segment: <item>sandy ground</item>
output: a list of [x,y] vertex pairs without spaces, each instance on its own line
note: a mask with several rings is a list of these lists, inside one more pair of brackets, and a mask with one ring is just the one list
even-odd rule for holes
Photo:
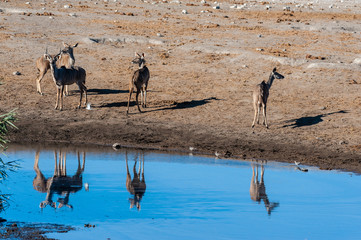
[[[323,169],[340,169],[361,173],[361,124],[360,120],[361,48],[361,5],[355,0],[331,1],[264,1],[222,1],[205,3],[200,1],[137,1],[124,0],[88,1],[30,1],[0,0],[0,114],[16,109],[18,130],[12,130],[9,137],[13,142],[28,143],[64,142],[109,145],[117,142],[124,146],[131,146],[169,150],[189,151],[189,147],[195,147],[195,152],[213,154],[217,151],[226,157],[245,159],[258,158],[315,165]],[[64,98],[64,111],[54,110],[56,98],[56,89],[50,74],[46,75],[42,83],[43,97],[36,92],[35,80],[37,76],[35,61],[48,49],[49,53],[57,54],[63,42],[80,45],[74,49],[75,65],[83,67],[87,72],[88,99],[92,110],[75,109],[79,99],[79,93],[75,85],[70,87],[71,95]],[[126,115],[129,81],[136,68],[131,62],[135,52],[144,52],[151,75],[148,91],[148,106],[142,114],[138,112],[133,98],[131,103],[130,114]],[[282,80],[275,80],[270,91],[268,106],[269,130],[262,125],[251,128],[253,117],[252,92],[255,85],[266,79],[274,67],[286,77]],[[14,75],[17,70],[21,75]]]

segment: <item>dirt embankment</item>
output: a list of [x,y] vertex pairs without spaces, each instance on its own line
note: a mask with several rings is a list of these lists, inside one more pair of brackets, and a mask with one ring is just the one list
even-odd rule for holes
[[[360,72],[361,8],[352,1],[324,5],[303,1],[298,5],[276,1],[272,3],[245,1],[236,4],[231,1],[219,1],[219,10],[215,5],[190,1],[162,1],[146,2],[126,1],[83,1],[68,3],[64,1],[51,2],[32,1],[28,4],[16,1],[0,2],[0,114],[17,108],[19,130],[13,130],[9,138],[15,142],[66,142],[100,144],[119,144],[168,150],[173,149],[189,151],[189,147],[195,147],[197,152],[213,154],[217,151],[225,156],[243,159],[258,158],[290,162],[299,161],[303,164],[315,165],[325,169],[342,169],[361,173],[361,124],[359,120],[361,99],[360,92]],[[54,110],[56,91],[49,72],[41,82],[44,96],[37,95],[35,81],[37,74],[35,60],[44,53],[47,47],[50,53],[57,53],[63,41],[72,44],[79,42],[78,48],[74,48],[75,64],[86,69],[88,94],[91,110],[75,110],[80,95],[75,86],[70,87],[71,95],[64,98],[64,111]],[[125,115],[127,102],[129,81],[135,68],[130,64],[135,52],[145,52],[148,67],[151,73],[148,97],[148,106],[142,114],[137,112],[133,98],[129,115]],[[255,85],[268,78],[273,67],[286,77],[282,80],[275,80],[270,91],[267,111],[270,129],[261,125],[251,128],[253,118],[252,91]],[[21,75],[13,75],[16,70]]]

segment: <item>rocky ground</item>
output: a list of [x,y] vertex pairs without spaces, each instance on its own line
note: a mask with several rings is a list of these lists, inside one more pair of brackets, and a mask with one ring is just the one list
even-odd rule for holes
[[[339,169],[361,173],[361,167],[360,77],[361,65],[361,5],[354,0],[328,1],[218,1],[218,3],[201,1],[135,1],[131,0],[29,1],[1,0],[0,8],[0,114],[16,109],[18,130],[13,130],[9,137],[13,142],[28,143],[65,142],[110,145],[117,142],[124,146],[132,146],[168,150],[189,151],[189,147],[194,147],[196,152],[213,154],[217,151],[224,156],[245,159],[258,158],[289,162],[298,161],[304,164],[318,166],[323,169]],[[56,90],[50,73],[42,81],[43,97],[36,92],[35,80],[37,76],[35,60],[44,54],[47,47],[49,53],[56,54],[62,46],[62,42],[79,45],[74,49],[75,65],[86,68],[88,95],[91,110],[75,108],[79,100],[79,94],[75,85],[70,87],[71,95],[64,98],[64,111],[55,110]],[[130,115],[126,115],[129,81],[136,67],[131,64],[135,52],[144,52],[151,75],[148,91],[148,106],[142,114],[137,111],[133,98],[131,102]],[[252,92],[255,85],[266,79],[274,67],[286,77],[282,80],[275,80],[270,91],[268,106],[269,130],[262,125],[251,128],[253,117]]]

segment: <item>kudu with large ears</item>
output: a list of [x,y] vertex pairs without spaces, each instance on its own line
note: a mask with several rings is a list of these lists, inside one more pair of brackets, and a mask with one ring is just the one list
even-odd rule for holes
[[276,70],[276,68],[274,68],[269,77],[269,79],[267,82],[263,81],[259,84],[256,85],[253,92],[253,99],[254,115],[254,119],[252,124],[252,128],[254,127],[257,117],[257,122],[259,125],[259,117],[261,108],[262,106],[264,119],[263,124],[268,128],[267,114],[266,112],[268,96],[269,96],[269,91],[271,87],[274,80],[275,79],[283,79],[284,77],[283,75],[279,74]]
[[140,92],[141,94],[141,101],[142,107],[146,108],[146,99],[148,82],[150,77],[150,74],[148,69],[145,65],[146,61],[145,60],[145,55],[143,52],[141,55],[137,53],[135,53],[136,57],[131,63],[138,64],[139,68],[139,69],[135,71],[131,80],[129,84],[129,94],[127,108],[127,115],[129,111],[129,108],[130,101],[134,88],[138,89],[137,90],[136,95],[136,102],[139,112],[142,112],[139,106],[138,97]]
[[[59,67],[63,66],[67,68],[71,68],[75,63],[75,58],[73,52],[73,48],[77,47],[78,43],[72,46],[66,43],[63,43],[64,47],[65,47],[61,52],[61,54],[57,62],[57,66]],[[36,66],[38,70],[39,73],[37,79],[36,77],[37,92],[41,95],[43,95],[40,84],[43,78],[47,72],[50,68],[50,66],[49,61],[45,58],[45,54],[36,60]],[[66,87],[66,93],[68,96],[68,91]],[[46,53],[47,55],[47,51],[46,49]]]
[[55,109],[58,109],[59,103],[59,97],[61,102],[59,110],[62,110],[63,106],[63,94],[65,85],[70,85],[75,83],[78,85],[80,92],[80,99],[79,104],[77,108],[80,108],[83,95],[85,92],[85,106],[87,102],[87,89],[85,85],[86,77],[86,72],[84,68],[78,67],[73,67],[69,69],[63,67],[59,68],[56,66],[56,62],[59,57],[61,52],[54,57],[53,57],[48,54],[45,54],[45,58],[49,61],[53,80],[56,85],[57,89],[57,99]]

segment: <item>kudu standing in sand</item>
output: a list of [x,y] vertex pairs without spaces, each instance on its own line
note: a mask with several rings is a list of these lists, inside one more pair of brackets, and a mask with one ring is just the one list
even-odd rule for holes
[[84,92],[85,94],[85,106],[87,103],[87,89],[85,85],[86,77],[86,72],[83,68],[79,67],[72,67],[68,69],[64,67],[58,68],[56,64],[57,59],[60,57],[61,53],[60,53],[53,57],[48,54],[43,55],[49,62],[52,76],[57,88],[57,98],[56,102],[55,109],[58,109],[59,103],[60,98],[60,105],[59,110],[62,110],[63,106],[63,98],[64,88],[66,85],[70,85],[75,83],[78,85],[80,92],[80,99],[79,104],[77,108],[79,109],[81,107],[81,103]]
[[262,161],[261,166],[261,177],[259,182],[258,171],[258,163],[256,166],[256,170],[255,172],[255,167],[253,163],[252,164],[252,177],[250,187],[250,194],[251,198],[253,201],[257,201],[259,203],[263,200],[265,206],[268,214],[270,215],[272,211],[275,207],[279,206],[279,203],[274,202],[270,202],[266,193],[266,190],[264,182],[264,165]]
[[266,112],[268,96],[269,96],[269,91],[271,87],[274,80],[275,79],[282,79],[285,77],[277,72],[275,67],[269,77],[269,79],[267,82],[263,81],[255,87],[254,91],[253,92],[253,99],[254,115],[254,119],[252,125],[252,129],[255,125],[256,119],[257,117],[257,124],[259,124],[259,117],[261,108],[262,106],[264,119],[263,124],[264,125],[268,128],[267,114]]
[[134,160],[135,162],[133,168],[133,180],[129,171],[128,162],[128,156],[126,151],[126,164],[127,174],[126,183],[126,187],[129,193],[133,195],[135,197],[129,199],[130,204],[130,208],[136,207],[140,212],[141,208],[141,204],[140,203],[144,194],[146,190],[146,185],[144,175],[144,155],[142,152],[140,155],[140,160],[138,172],[136,170],[137,161],[138,157],[138,154],[136,155]]
[[135,71],[131,80],[129,84],[129,94],[127,108],[127,115],[129,112],[129,106],[132,93],[133,93],[134,87],[137,89],[136,96],[136,102],[139,112],[142,112],[139,106],[138,97],[140,92],[141,94],[141,101],[142,107],[146,108],[146,99],[148,82],[150,77],[150,74],[148,69],[145,65],[146,62],[144,58],[145,56],[143,52],[142,55],[135,53],[136,57],[132,62],[132,63],[137,64],[139,65],[139,69]]
[[[52,199],[54,194],[61,195],[65,197],[59,197],[57,201],[59,203],[58,208],[65,206],[73,208],[69,203],[69,199],[70,193],[74,193],[82,189],[82,173],[84,172],[85,162],[85,151],[83,154],[83,160],[81,165],[80,156],[80,152],[77,153],[78,161],[78,165],[76,173],[72,176],[67,176],[66,163],[66,154],[61,151],[59,152],[59,156],[58,155],[57,151],[54,151],[54,156],[55,162],[54,173],[52,177],[46,178],[44,176],[39,168],[39,151],[37,150],[35,158],[34,169],[36,173],[36,176],[33,181],[33,185],[34,189],[40,192],[47,193],[45,200],[40,203],[39,207],[43,209],[48,205],[56,209],[56,203]],[[58,157],[59,157],[59,162],[57,161]]]
[[[59,68],[63,66],[66,68],[70,68],[74,66],[75,62],[75,58],[73,52],[73,48],[77,47],[78,43],[72,46],[66,43],[63,43],[63,44],[65,48],[61,50],[61,54],[57,62],[57,65]],[[40,84],[43,78],[47,72],[50,68],[50,64],[48,60],[46,59],[44,55],[40,57],[39,57],[36,62],[36,66],[38,70],[38,76],[36,80],[37,88],[37,92],[41,95],[43,95]],[[65,93],[67,96],[68,94],[68,86],[66,86]]]

